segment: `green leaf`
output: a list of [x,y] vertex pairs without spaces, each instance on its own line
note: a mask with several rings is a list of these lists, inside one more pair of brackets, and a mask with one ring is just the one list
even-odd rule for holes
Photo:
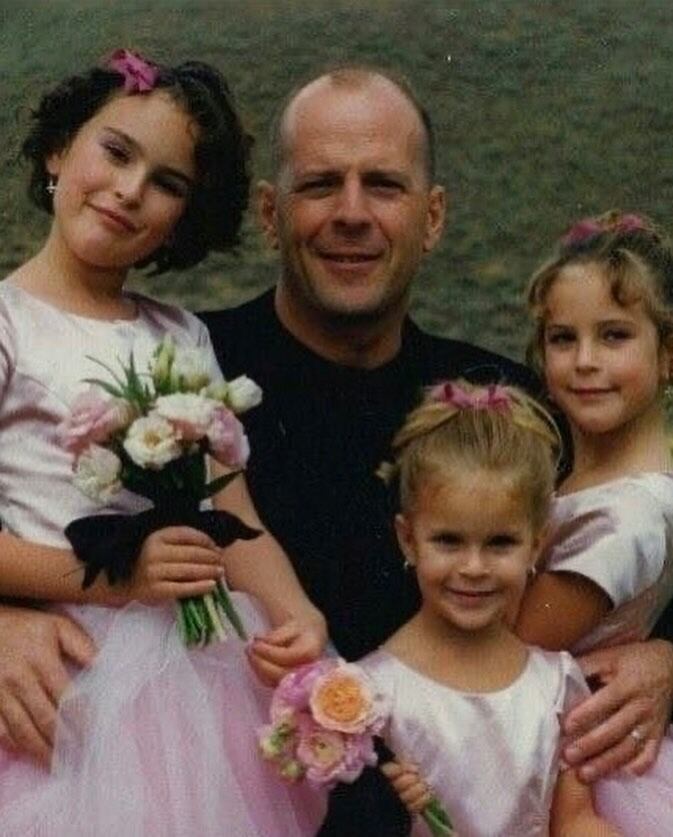
[[213,480],[204,486],[204,491],[203,498],[212,496],[219,492],[238,476],[243,473],[242,469],[221,476]]

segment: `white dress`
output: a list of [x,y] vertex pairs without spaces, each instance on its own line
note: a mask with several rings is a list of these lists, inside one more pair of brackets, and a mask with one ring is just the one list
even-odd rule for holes
[[[560,717],[588,694],[583,676],[570,654],[548,652],[531,647],[525,668],[513,683],[501,690],[485,693],[464,692],[445,686],[419,673],[385,650],[379,650],[359,661],[391,703],[390,721],[382,735],[396,755],[414,762],[447,811],[460,837],[542,837],[548,835],[550,808],[559,768],[561,743]],[[414,834],[428,833],[420,822],[414,829]]]
[[[321,815],[319,799],[284,787],[256,754],[255,728],[267,722],[269,691],[257,683],[246,662],[243,644],[235,639],[203,649],[185,650],[177,634],[174,604],[151,608],[134,603],[123,609],[94,606],[53,606],[75,618],[90,633],[100,651],[89,671],[73,673],[75,680],[61,702],[51,773],[0,750],[0,833],[5,837],[108,837],[115,834],[132,837],[287,837],[312,834]],[[107,373],[86,356],[114,365],[133,354],[139,371],[145,369],[157,342],[169,331],[178,345],[202,348],[211,355],[213,377],[220,376],[205,327],[189,313],[131,293],[138,314],[134,320],[102,321],[68,314],[19,289],[9,281],[0,283],[0,516],[4,528],[25,539],[59,547],[67,546],[62,530],[73,519],[102,511],[72,484],[72,457],[58,446],[54,432],[88,377],[106,378]],[[264,617],[249,596],[233,594],[250,634],[265,628]],[[103,511],[133,513],[147,509],[149,501],[122,491]]]
[[[673,595],[673,475],[666,473],[645,473],[623,478],[556,498],[553,505],[550,531],[542,567],[551,572],[573,572],[590,579],[602,589],[611,600],[613,608],[596,628],[578,642],[571,651],[576,654],[607,646],[646,638]],[[669,837],[673,832],[673,732],[669,729],[654,767],[643,777],[618,776],[600,781],[594,786],[597,810],[608,820],[620,828],[627,837]]]

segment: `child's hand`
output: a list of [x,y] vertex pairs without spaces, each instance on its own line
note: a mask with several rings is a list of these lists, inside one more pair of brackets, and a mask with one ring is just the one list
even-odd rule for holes
[[149,535],[143,544],[133,576],[127,588],[128,598],[151,604],[182,598],[207,594],[215,588],[217,580],[222,578],[224,573],[221,552],[209,536],[193,528],[175,526],[158,530]]
[[325,624],[323,620],[300,621],[296,619],[291,619],[262,636],[255,637],[248,649],[248,655],[251,666],[261,681],[267,685],[275,685],[291,670],[299,666],[316,660],[322,653],[327,640]]
[[431,791],[420,775],[417,766],[413,763],[393,760],[380,766],[381,772],[388,778],[401,801],[411,814],[417,814],[424,810],[431,801],[432,797]]

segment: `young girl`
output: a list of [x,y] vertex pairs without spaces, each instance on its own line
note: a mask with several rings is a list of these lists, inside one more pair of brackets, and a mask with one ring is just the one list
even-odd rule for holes
[[[551,399],[568,419],[573,439],[573,465],[555,500],[541,569],[526,593],[516,629],[522,638],[546,648],[564,648],[578,654],[597,648],[646,638],[673,594],[673,481],[665,420],[664,393],[670,379],[673,344],[673,250],[659,231],[646,218],[612,212],[576,223],[561,240],[554,255],[534,274],[528,295],[536,326],[533,350],[541,366]],[[670,835],[673,821],[673,738],[665,737],[655,767],[642,777],[624,776],[601,781],[595,786],[598,811],[629,835]],[[640,749],[655,747],[660,732],[642,723],[631,730],[632,766],[638,770]]]
[[[0,284],[0,556],[0,595],[40,600],[75,617],[92,636],[100,650],[92,669],[76,677],[60,708],[51,772],[6,753],[0,754],[0,820],[3,834],[103,837],[110,835],[236,835],[243,837],[313,833],[316,817],[296,810],[286,791],[267,781],[256,756],[255,729],[262,722],[266,694],[250,677],[243,645],[235,641],[187,652],[174,629],[174,599],[209,592],[224,573],[231,587],[259,596],[274,628],[266,637],[270,650],[253,660],[259,672],[269,674],[318,654],[325,640],[324,620],[305,597],[284,555],[268,534],[222,551],[205,534],[183,526],[163,529],[146,538],[131,582],[111,587],[102,577],[83,591],[81,566],[67,547],[62,530],[73,519],[101,511],[73,485],[71,456],[56,442],[56,430],[87,378],[100,376],[92,358],[127,361],[132,350],[137,368],[145,369],[159,340],[169,332],[179,346],[198,347],[210,355],[213,376],[219,376],[205,328],[189,313],[122,290],[130,267],[152,265],[157,272],[194,265],[212,249],[225,249],[234,243],[247,200],[249,140],[237,118],[226,83],[212,67],[196,62],[161,68],[126,50],[116,52],[105,66],[68,79],[42,98],[23,150],[33,166],[30,195],[54,217],[43,249]],[[214,500],[261,529],[240,478]],[[124,491],[107,507],[110,512],[134,513],[148,507],[145,500]],[[239,594],[238,605],[249,628],[268,631],[252,602]]]
[[455,381],[432,388],[423,404],[412,413],[394,441],[395,473],[399,473],[401,512],[396,518],[397,534],[408,565],[414,566],[422,598],[420,611],[382,646],[361,662],[391,701],[391,720],[383,737],[399,757],[413,760],[451,816],[458,835],[546,835],[563,820],[568,835],[613,834],[593,812],[590,790],[580,784],[571,770],[560,769],[560,716],[587,692],[583,677],[570,655],[527,648],[509,627],[538,553],[553,486],[558,438],[553,422],[528,396],[513,388],[494,386],[486,389]]

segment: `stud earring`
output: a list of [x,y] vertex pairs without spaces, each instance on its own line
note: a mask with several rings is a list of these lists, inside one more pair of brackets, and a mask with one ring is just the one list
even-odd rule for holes
[[57,178],[53,175],[49,175],[47,184],[45,188],[47,193],[52,196],[56,192],[57,186]]

